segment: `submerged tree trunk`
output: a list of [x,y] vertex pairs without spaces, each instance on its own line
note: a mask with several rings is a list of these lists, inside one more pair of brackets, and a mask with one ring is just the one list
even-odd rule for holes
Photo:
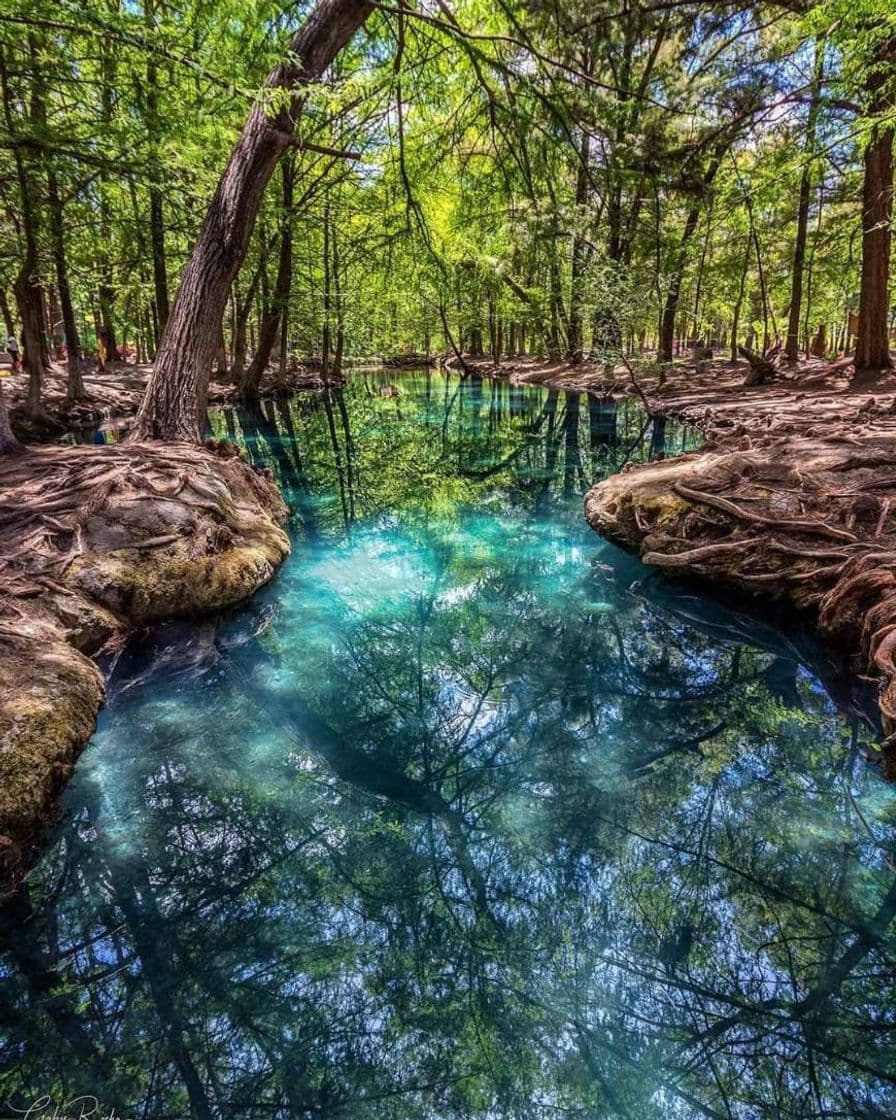
[[[135,422],[133,439],[201,439],[206,407],[208,382],[228,290],[244,258],[266,186],[281,156],[291,146],[302,105],[302,94],[294,92],[289,105],[269,115],[265,107],[270,101],[262,98],[255,104],[220,181],[188,263],[157,356],[154,370]],[[371,0],[320,0],[291,42],[288,58],[269,75],[264,88],[294,90],[317,80],[373,10]]]

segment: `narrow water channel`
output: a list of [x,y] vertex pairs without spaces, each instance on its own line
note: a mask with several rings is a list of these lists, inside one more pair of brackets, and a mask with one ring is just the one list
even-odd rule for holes
[[125,648],[112,668],[109,703],[64,800],[64,815],[23,895],[3,914],[0,938],[0,1098],[16,1109],[88,1094],[121,1117],[561,1118],[887,1117],[896,1112],[896,794],[866,761],[874,740],[820,653],[739,610],[667,583],[589,532],[580,509],[586,486],[627,462],[681,450],[686,432],[651,427],[636,405],[422,373],[355,376],[345,392],[214,415],[214,434],[235,439],[279,478],[292,505],[293,555],[274,583],[245,608],[207,622],[166,626]]

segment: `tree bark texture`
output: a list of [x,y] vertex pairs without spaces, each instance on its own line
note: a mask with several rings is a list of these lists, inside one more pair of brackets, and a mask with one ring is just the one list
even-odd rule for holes
[[888,332],[889,318],[889,276],[891,225],[893,202],[893,130],[882,129],[875,132],[866,150],[864,159],[865,169],[863,193],[863,245],[858,332],[855,361],[856,369],[873,370],[891,367]]

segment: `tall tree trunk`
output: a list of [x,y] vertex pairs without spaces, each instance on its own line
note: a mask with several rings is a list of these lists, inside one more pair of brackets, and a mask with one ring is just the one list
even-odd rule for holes
[[893,129],[880,127],[874,130],[865,152],[864,163],[865,169],[863,193],[863,245],[858,332],[855,361],[858,370],[875,370],[892,367],[889,349],[889,274],[891,227],[893,200]]
[[706,262],[709,251],[713,227],[713,204],[710,200],[706,223],[706,229],[697,270],[695,287],[691,337],[698,343],[701,338],[701,319],[700,314]]
[[[336,333],[332,371],[336,376],[341,376],[342,372],[345,338],[345,320],[342,293],[342,285],[340,272],[341,262],[337,229],[334,224],[331,235],[332,269],[333,292],[335,304],[336,326]],[[344,407],[340,396],[340,407]]]
[[276,380],[277,387],[281,390],[285,389],[288,364],[289,318],[289,306],[288,301],[283,309],[280,319],[280,349]]
[[[292,142],[303,99],[301,92],[294,92],[289,105],[269,114],[270,98],[256,102],[222,176],[187,266],[159,348],[154,370],[132,432],[134,439],[201,439],[206,410],[208,381],[228,290],[244,258],[266,186],[277,163]],[[373,11],[371,0],[320,0],[291,42],[288,58],[269,75],[264,89],[296,90],[319,79],[334,57]]]
[[[675,334],[675,325],[687,259],[687,250],[697,228],[701,211],[700,202],[695,202],[689,210],[678,251],[676,266],[671,279],[664,303],[660,320],[658,355],[659,360],[669,362],[673,357]],[[731,137],[724,137],[717,146],[702,181],[703,192],[709,191],[721,164],[722,159],[731,142]]]
[[223,322],[218,337],[216,357],[216,368],[215,366],[216,377],[221,381],[226,381],[228,372],[227,359],[227,350],[224,335]]
[[[99,282],[98,289],[98,320],[97,333],[100,355],[100,368],[104,369],[107,361],[111,363],[116,359],[117,341],[113,309],[116,297],[112,260],[110,250],[112,231],[106,187],[109,178],[107,170],[101,170],[100,175],[99,205],[100,223],[100,237],[98,259]],[[101,70],[102,74],[101,117],[104,129],[111,130],[114,110],[114,96],[117,85],[117,44],[107,40],[102,43]]]
[[792,268],[791,293],[785,354],[787,360],[796,362],[799,357],[799,339],[803,289],[803,276],[808,226],[808,220],[811,185],[810,169],[807,161],[802,173],[799,194],[796,235],[795,239]]
[[[564,352],[564,333],[564,329],[568,327],[568,320],[563,300],[563,290],[557,251],[559,231],[555,231],[555,235],[550,247],[551,255],[549,265],[551,316],[551,334],[548,345],[549,357],[553,360],[559,360]],[[568,329],[565,334],[568,339]]]
[[63,211],[55,169],[51,158],[47,163],[48,198],[52,248],[67,355],[67,398],[73,401],[82,400],[85,395],[80,358],[80,342],[71,294],[65,248]]
[[815,47],[815,72],[807,120],[802,172],[800,183],[797,217],[797,224],[792,267],[791,294],[785,355],[789,361],[798,361],[800,348],[800,327],[803,295],[804,269],[807,240],[811,185],[812,158],[815,145],[816,124],[820,105],[820,94],[823,71],[824,48],[823,41],[817,40]]
[[[159,150],[161,128],[158,107],[158,68],[155,54],[150,51],[147,56],[146,71],[146,122],[150,145],[149,169],[150,237],[152,251],[153,279],[159,332],[163,333],[169,317],[169,304],[165,242],[164,203],[161,189],[162,171]],[[155,32],[155,0],[144,0],[144,16],[150,38]]]
[[588,202],[588,166],[590,158],[590,135],[583,131],[579,152],[579,161],[576,184],[576,228],[573,238],[571,269],[569,325],[567,356],[575,362],[582,357],[584,347],[583,318],[584,285],[589,249],[578,225],[585,221],[585,212]]
[[731,333],[731,361],[733,365],[737,362],[739,353],[738,344],[741,312],[745,294],[749,268],[751,244],[748,237],[746,245],[737,298],[734,306]]
[[658,356],[660,361],[671,362],[674,356],[675,334],[675,326],[684,275],[687,249],[698,224],[701,209],[695,205],[689,210],[679,249],[680,255],[678,265],[670,280],[663,307],[660,323],[659,351]]
[[169,317],[169,307],[167,273],[164,233],[164,214],[162,194],[159,186],[151,186],[149,191],[150,203],[150,237],[152,249],[153,279],[159,331],[163,333]]
[[57,287],[51,283],[44,285],[45,302],[44,307],[44,317],[47,328],[47,334],[52,342],[52,354],[51,361],[59,360],[64,344],[64,329],[61,316],[61,311]]
[[288,305],[292,286],[292,263],[293,249],[291,224],[293,203],[294,165],[290,158],[285,158],[281,164],[282,182],[282,207],[279,261],[273,296],[265,310],[256,351],[240,385],[241,394],[246,397],[252,397],[257,395],[263,375],[268,365],[282,319]]
[[321,349],[322,353],[322,377],[326,383],[329,376],[330,368],[331,333],[330,315],[331,307],[331,272],[330,249],[330,211],[328,203],[324,208],[323,225],[323,320]]
[[[44,367],[43,318],[43,297],[39,274],[36,202],[36,192],[33,179],[20,148],[14,149],[14,160],[21,204],[20,226],[25,250],[20,268],[14,283],[14,292],[22,325],[23,363],[28,375],[27,413],[30,417],[37,418],[42,414],[41,385]],[[4,51],[0,47],[0,79],[5,121],[8,135],[14,136],[13,101]],[[32,113],[40,97],[32,93]],[[37,51],[32,38],[30,42],[32,59]]]
[[496,304],[493,296],[490,292],[487,298],[487,311],[489,335],[489,348],[493,363],[497,365],[500,360],[500,346],[498,336],[498,326]]
[[247,348],[247,333],[249,317],[263,270],[260,264],[251,278],[249,288],[241,300],[237,291],[234,295],[234,320],[232,360],[232,375],[234,382],[238,385],[242,384]]

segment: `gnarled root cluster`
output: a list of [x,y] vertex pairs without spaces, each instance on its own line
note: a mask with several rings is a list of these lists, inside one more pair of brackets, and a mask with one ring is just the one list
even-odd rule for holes
[[896,447],[891,409],[856,404],[805,434],[776,433],[774,425],[764,425],[764,436],[717,439],[698,452],[622,472],[591,489],[585,501],[586,516],[594,529],[641,554],[645,562],[682,574],[692,574],[738,589],[782,599],[815,615],[820,633],[850,651],[858,671],[880,681],[880,708],[885,732],[884,767],[889,777],[896,777],[896,519]]
[[0,893],[22,871],[29,846],[52,811],[54,796],[68,777],[77,754],[90,736],[103,695],[103,679],[90,657],[135,627],[163,618],[217,610],[240,601],[266,582],[290,550],[282,525],[288,512],[271,480],[239,459],[231,447],[172,445],[41,448],[0,461]]

